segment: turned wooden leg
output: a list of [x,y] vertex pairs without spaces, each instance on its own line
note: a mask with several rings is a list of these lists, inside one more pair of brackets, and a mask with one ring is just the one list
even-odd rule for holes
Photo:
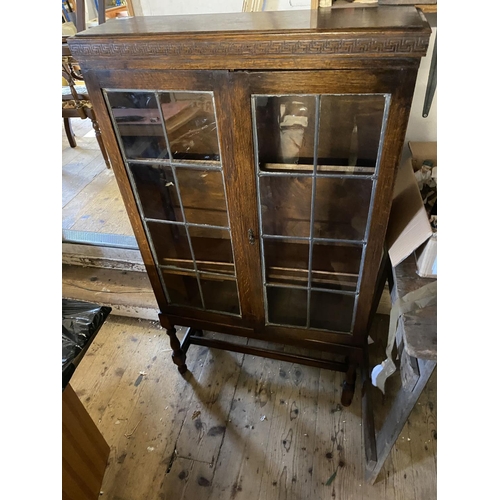
[[341,403],[344,407],[348,407],[351,403],[353,398],[355,388],[356,376],[356,364],[351,363],[348,368],[342,387]]
[[174,363],[178,366],[178,371],[182,374],[186,373],[187,367],[185,363],[186,359],[186,355],[181,348],[181,345],[176,335],[176,328],[167,329],[167,333],[170,339],[170,345],[172,349],[172,359]]

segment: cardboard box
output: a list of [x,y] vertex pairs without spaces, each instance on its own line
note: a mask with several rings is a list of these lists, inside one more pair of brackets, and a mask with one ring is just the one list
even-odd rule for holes
[[395,267],[404,260],[432,236],[433,232],[428,219],[413,170],[410,159],[399,167],[394,190],[391,210],[386,238],[389,256],[392,264]]
[[[437,231],[433,231],[432,236],[423,244],[419,248],[415,250],[415,254],[417,266],[417,274],[422,277],[437,278]],[[437,184],[437,142],[409,142],[409,146],[412,156],[412,164],[414,171],[419,169],[424,161],[431,161],[434,165],[432,176]]]
[[[417,273],[423,277],[437,277],[437,232],[433,231],[425,208],[414,172],[419,169],[425,160],[431,160],[436,167],[437,163],[437,142],[409,142],[409,148],[412,154],[412,158],[400,166],[397,175],[393,196],[393,200],[386,239],[389,255],[392,265],[396,266],[404,260],[414,252],[417,264]],[[437,176],[437,167],[435,171]]]
[[425,160],[431,160],[436,167],[437,163],[437,142],[409,142],[408,144],[412,157],[411,161],[412,161],[413,170],[417,171]]

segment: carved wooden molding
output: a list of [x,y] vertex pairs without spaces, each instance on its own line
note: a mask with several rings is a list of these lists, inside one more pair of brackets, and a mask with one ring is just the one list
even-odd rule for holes
[[119,42],[96,43],[92,44],[81,43],[77,40],[71,43],[71,51],[75,58],[83,57],[124,56],[134,57],[155,56],[284,56],[325,54],[334,55],[383,55],[421,56],[425,54],[428,46],[428,36],[397,36],[389,37],[385,36],[376,37],[344,38],[313,40],[248,40],[242,41],[236,40],[226,41],[204,40],[175,40],[139,41],[133,44],[131,41]]

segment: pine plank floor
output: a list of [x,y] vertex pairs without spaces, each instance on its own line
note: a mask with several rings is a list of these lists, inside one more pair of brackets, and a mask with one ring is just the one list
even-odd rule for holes
[[90,232],[117,234],[128,236],[133,236],[133,232],[112,170],[107,168],[94,135],[91,120],[71,119],[72,126],[76,137],[77,147],[71,149],[62,125],[62,229],[66,229]]
[[[102,487],[102,500],[176,499],[197,500],[213,499],[244,500],[366,499],[373,500],[432,500],[436,498],[436,374],[432,377],[404,428],[374,486],[364,483],[360,385],[350,408],[340,406],[342,374],[321,369],[196,346],[189,347],[187,362],[190,371],[185,378],[178,374],[170,359],[171,352],[167,336],[157,322],[111,315],[107,320],[70,381],[72,385],[111,448],[111,452]],[[375,342],[370,348],[381,350],[387,334],[388,315],[376,315],[371,335]],[[390,399],[390,389],[385,396],[375,393],[375,407],[383,411]]]

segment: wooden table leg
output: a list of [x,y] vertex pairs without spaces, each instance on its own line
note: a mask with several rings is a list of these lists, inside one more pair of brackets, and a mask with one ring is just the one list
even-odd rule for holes
[[[368,462],[365,473],[365,480],[371,484],[374,484],[392,448],[399,436],[411,412],[434,370],[436,366],[436,361],[418,359],[420,376],[415,386],[412,391],[405,391],[402,387],[398,392],[389,413],[376,437],[376,461],[374,465]],[[370,418],[370,415],[363,414],[363,420]],[[371,441],[365,438],[365,443]]]

